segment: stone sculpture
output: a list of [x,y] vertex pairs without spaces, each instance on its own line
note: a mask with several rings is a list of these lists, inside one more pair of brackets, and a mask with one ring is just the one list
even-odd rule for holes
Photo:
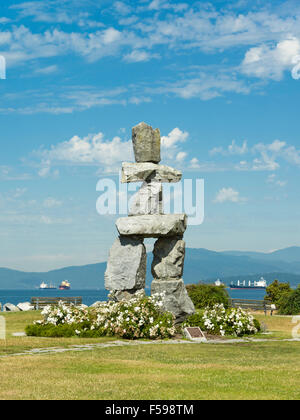
[[158,164],[160,160],[160,131],[142,122],[132,129],[132,139],[136,163],[122,163],[122,183],[142,182],[142,186],[131,201],[128,217],[119,218],[115,223],[120,236],[113,245],[110,251],[105,278],[105,288],[112,291],[112,298],[116,300],[129,300],[136,292],[145,289],[146,269],[146,251],[143,242],[144,238],[157,238],[153,252],[152,274],[154,278],[151,287],[152,294],[165,292],[164,309],[173,313],[177,323],[182,321],[194,312],[194,306],[188,295],[182,279],[185,253],[185,244],[183,236],[187,226],[187,216],[183,214],[163,214],[163,198],[162,183],[179,182],[182,176],[181,172],[170,167]]

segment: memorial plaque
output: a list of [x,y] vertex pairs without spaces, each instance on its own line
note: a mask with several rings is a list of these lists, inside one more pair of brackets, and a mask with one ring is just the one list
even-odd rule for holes
[[184,329],[184,333],[185,337],[193,341],[206,342],[207,342],[207,340],[204,334],[200,328],[198,327],[187,327]]

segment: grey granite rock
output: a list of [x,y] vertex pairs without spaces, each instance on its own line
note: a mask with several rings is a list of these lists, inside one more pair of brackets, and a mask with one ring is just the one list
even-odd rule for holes
[[105,288],[109,290],[130,290],[132,289],[137,290],[145,287],[146,267],[146,250],[144,245],[142,239],[124,237],[120,236],[114,243],[110,251],[105,276]]
[[7,303],[3,305],[3,312],[17,312],[21,310],[16,306],[10,303]]
[[152,162],[157,163],[161,161],[160,154],[160,144],[161,142],[159,129],[154,129],[150,126],[143,122],[132,128],[132,139],[134,151],[135,158],[136,162]]
[[122,165],[122,176],[121,183],[127,183],[145,181],[152,181],[168,183],[172,183],[179,182],[183,176],[180,170],[176,170],[171,167],[163,165],[159,165],[151,162],[137,163],[132,163],[124,162]]
[[144,237],[153,237],[155,238],[181,235],[185,232],[187,225],[187,216],[184,214],[169,214],[167,215],[148,215],[132,216],[120,218],[116,221],[116,226],[120,235]]
[[[137,293],[140,297],[141,291],[142,290],[125,290],[119,291],[121,290],[116,290],[109,294],[109,300],[112,301],[118,302],[121,301],[128,301],[133,298],[137,297]],[[144,290],[143,293],[145,294]]]
[[152,274],[154,278],[163,279],[178,279],[182,278],[183,272],[184,261],[185,253],[185,241],[181,239],[177,238],[161,238],[156,241],[153,251]]
[[166,280],[156,279],[152,281],[151,290],[151,294],[160,293],[165,293],[165,297],[163,301],[163,309],[172,313],[173,313],[176,319],[176,323],[182,323],[188,316],[192,315],[195,311],[194,305],[189,297],[182,279],[178,280]]
[[148,183],[144,182],[139,190],[131,199],[129,205],[129,215],[137,215],[158,214],[163,214],[162,189],[162,183],[152,182]]
[[33,305],[32,306],[30,302],[22,302],[17,305],[17,308],[21,311],[28,311],[33,310],[35,309]]

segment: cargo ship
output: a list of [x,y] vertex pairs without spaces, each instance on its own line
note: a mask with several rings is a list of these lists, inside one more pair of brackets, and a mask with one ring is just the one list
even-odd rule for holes
[[50,284],[51,285],[49,285],[44,282],[42,282],[39,287],[39,289],[44,290],[49,290],[56,289],[56,287]]
[[59,287],[59,290],[70,290],[71,286],[69,282],[66,280],[62,281],[62,282]]
[[262,277],[261,278],[259,281],[253,281],[255,282],[248,281],[248,285],[247,282],[245,280],[242,282],[238,280],[236,284],[231,283],[230,285],[230,289],[259,289],[263,290],[267,288],[267,284],[266,280]]

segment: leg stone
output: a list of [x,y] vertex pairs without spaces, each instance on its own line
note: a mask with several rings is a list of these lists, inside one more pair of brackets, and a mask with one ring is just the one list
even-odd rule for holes
[[183,274],[183,270],[185,253],[185,242],[181,238],[175,237],[169,238],[162,238],[158,239],[155,243],[153,252],[152,273],[153,277],[159,279],[181,279]]
[[146,250],[142,239],[132,238],[120,236],[114,243],[110,251],[107,267],[105,274],[105,288],[114,291],[133,291],[145,288],[146,268]]
[[189,297],[182,279],[178,280],[166,280],[156,279],[152,282],[151,289],[151,294],[160,293],[165,292],[165,296],[163,309],[170,312],[174,314],[176,319],[176,323],[182,323],[188,316],[193,314],[195,311],[194,305]]

